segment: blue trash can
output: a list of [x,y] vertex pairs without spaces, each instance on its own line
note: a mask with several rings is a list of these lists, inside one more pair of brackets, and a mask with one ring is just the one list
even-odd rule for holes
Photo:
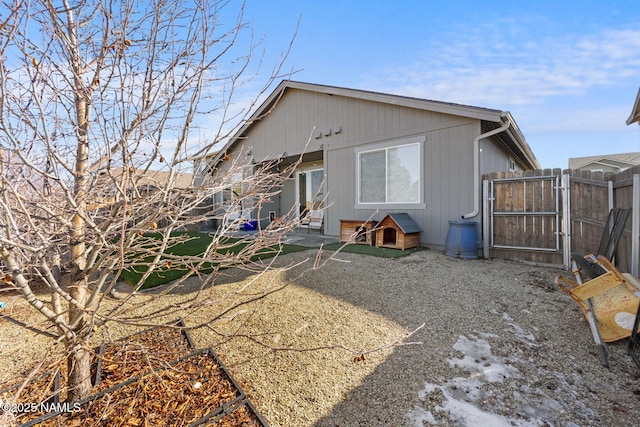
[[257,220],[248,220],[244,225],[244,229],[247,231],[252,231],[257,230],[257,226],[258,222]]
[[476,227],[476,222],[472,221],[458,220],[451,220],[449,223],[449,228],[446,239],[445,254],[448,256],[465,259],[478,259],[478,239]]

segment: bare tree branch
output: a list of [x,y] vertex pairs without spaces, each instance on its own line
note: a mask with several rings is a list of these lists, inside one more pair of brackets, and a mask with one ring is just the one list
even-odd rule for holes
[[[143,300],[162,298],[163,293],[137,297],[149,278],[169,270],[181,270],[186,274],[165,290],[164,296],[191,276],[213,267],[213,272],[203,275],[203,289],[216,281],[217,274],[228,266],[248,265],[256,254],[274,244],[298,220],[292,216],[285,227],[267,230],[261,238],[244,242],[242,251],[233,251],[224,235],[239,224],[223,222],[224,210],[211,204],[212,196],[233,185],[232,177],[241,173],[245,195],[233,203],[250,203],[257,208],[278,192],[289,176],[276,172],[272,165],[256,166],[235,161],[223,172],[196,187],[195,180],[180,182],[182,176],[191,170],[193,159],[212,150],[246,122],[250,111],[231,112],[236,91],[250,76],[245,74],[261,58],[255,55],[255,45],[240,43],[241,37],[251,27],[244,21],[244,5],[228,23],[230,3],[217,1],[85,2],[43,0],[11,3],[0,16],[0,264],[5,284],[41,313],[50,327],[24,324],[33,330],[64,342],[68,354],[69,402],[86,396],[91,386],[88,377],[91,341],[95,328],[110,322],[142,325],[159,324],[165,313],[138,318],[131,314]],[[184,256],[171,252],[192,237],[175,232],[218,219],[223,224],[203,253]],[[193,123],[214,117],[218,124],[214,140],[193,144]],[[109,297],[124,273],[139,271],[126,297],[116,300]],[[266,80],[263,91],[272,85],[276,74]]]

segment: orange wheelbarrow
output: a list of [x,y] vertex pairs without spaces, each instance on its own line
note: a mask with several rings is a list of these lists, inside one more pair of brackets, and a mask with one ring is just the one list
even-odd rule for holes
[[575,258],[572,262],[572,265],[575,281],[562,276],[557,277],[555,282],[561,289],[579,303],[585,317],[589,323],[600,358],[602,366],[608,366],[605,349],[603,342],[611,342],[630,337],[633,331],[634,323],[640,302],[640,282],[630,274],[620,272],[603,256],[588,255],[583,257],[602,268],[605,273],[583,283]]

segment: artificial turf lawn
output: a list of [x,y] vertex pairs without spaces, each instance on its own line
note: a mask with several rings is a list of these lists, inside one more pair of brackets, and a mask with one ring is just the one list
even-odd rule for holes
[[[178,233],[183,236],[187,236],[191,238],[189,241],[171,246],[165,252],[173,256],[196,256],[203,253],[212,242],[213,237],[207,233],[193,232]],[[142,287],[142,289],[154,287],[171,282],[180,278],[190,271],[184,268],[165,266],[167,267],[158,268],[148,277]],[[249,259],[252,261],[304,250],[309,249],[308,247],[286,244],[281,244],[263,248]],[[231,255],[237,255],[250,244],[245,240],[225,237],[220,240],[224,247],[216,251],[221,254],[228,253]],[[128,283],[134,285],[138,283],[147,270],[146,266],[139,266],[134,270],[126,270],[121,272],[120,277]],[[205,274],[211,273],[214,266],[210,263],[204,263],[199,272]]]
[[340,249],[341,252],[345,252],[368,255],[387,258],[397,258],[405,256],[425,248],[413,248],[404,250],[356,244],[343,245],[345,243],[332,243],[327,245],[323,246],[323,250],[329,250],[334,251]]

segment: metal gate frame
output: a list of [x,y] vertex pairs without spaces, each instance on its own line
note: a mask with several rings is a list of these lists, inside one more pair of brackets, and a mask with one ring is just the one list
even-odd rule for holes
[[[483,253],[485,258],[490,258],[490,248],[503,249],[510,249],[542,252],[563,253],[563,267],[567,270],[570,266],[570,253],[571,243],[570,222],[570,204],[569,189],[570,175],[564,174],[560,175],[549,175],[503,178],[497,178],[490,180],[483,180]],[[554,216],[556,226],[555,247],[534,247],[494,244],[494,221],[496,216],[536,216],[543,217]],[[523,181],[523,189],[526,189],[526,181],[544,181],[550,181],[553,188],[555,199],[555,211],[526,211],[526,191],[523,192],[524,196],[523,211],[494,211],[495,191],[495,183]]]

